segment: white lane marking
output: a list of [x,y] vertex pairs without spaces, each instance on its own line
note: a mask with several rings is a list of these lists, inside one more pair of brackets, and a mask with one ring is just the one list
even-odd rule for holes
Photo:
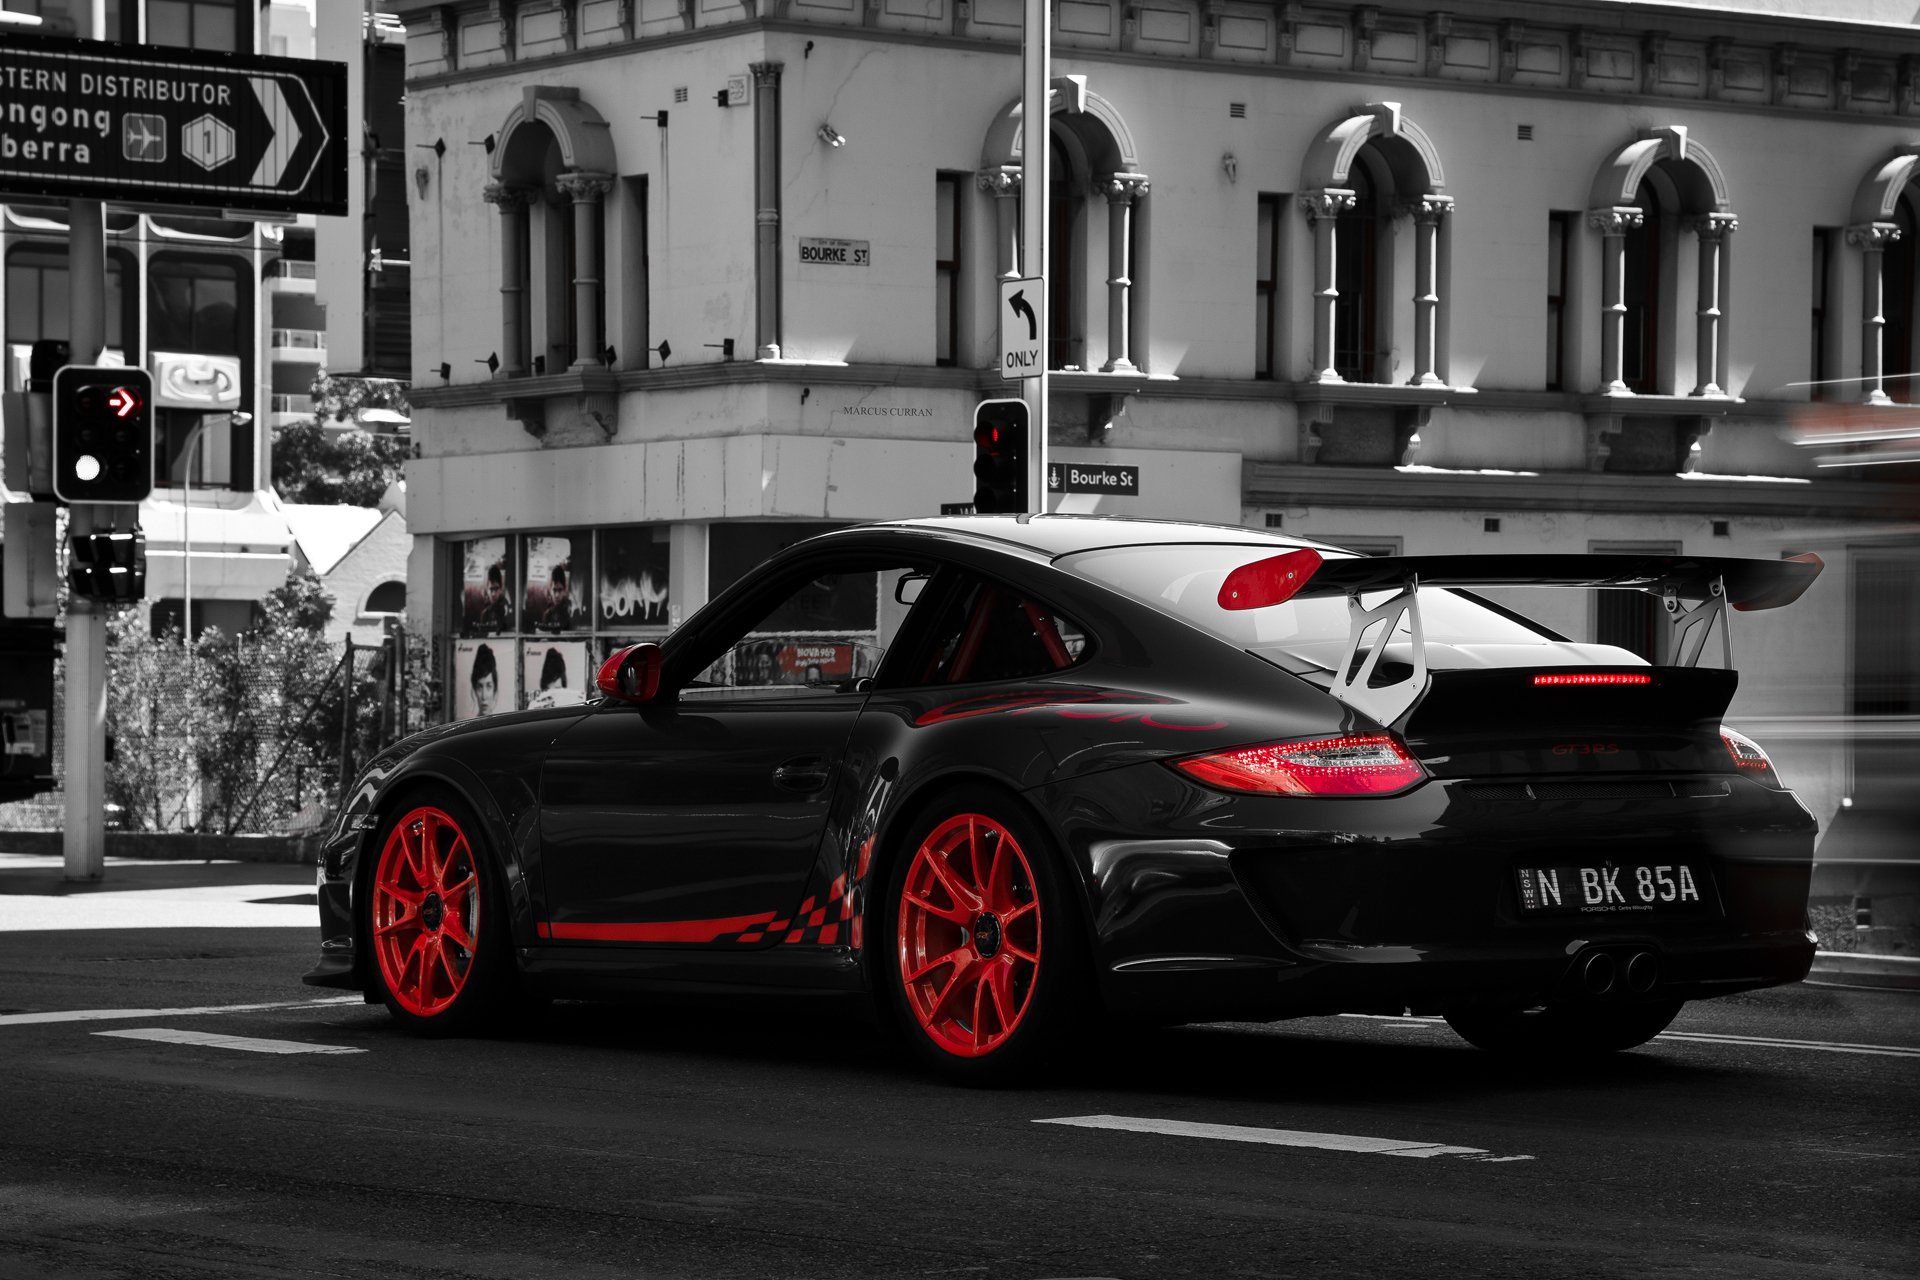
[[1658,1039],[1712,1044],[1795,1049],[1905,1058],[1920,1058],[1920,1048],[1743,1036],[1689,1032],[1665,1032]]
[[0,1015],[0,1026],[26,1025],[103,1020],[126,1020],[250,1012],[363,1003],[362,997],[356,995],[321,999],[251,1004],[157,1009],[109,1009],[57,1011]]
[[1485,1149],[1353,1135],[1334,1134],[1110,1115],[1085,1116],[1038,1119],[1036,1123],[1159,1134],[1292,1147],[1419,1158],[1458,1156],[1486,1160],[1531,1160],[1533,1156],[1493,1157]]
[[350,1054],[367,1052],[363,1048],[236,1036],[163,1028],[137,1028],[94,1032],[98,1036],[212,1047],[271,1054]]
[[[1896,1057],[1920,1057],[1920,1048],[1843,1042],[1832,1042],[1786,1038],[1683,1031],[1662,1032],[1656,1039],[1701,1043],[1796,1049]],[[1338,1017],[1370,1020],[1379,1025],[1405,1027],[1431,1027],[1444,1025],[1444,1018],[1347,1013]]]

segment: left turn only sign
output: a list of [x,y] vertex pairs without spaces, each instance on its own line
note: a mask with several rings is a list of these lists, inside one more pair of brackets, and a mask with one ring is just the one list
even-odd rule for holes
[[1015,380],[1041,376],[1043,369],[1043,339],[1039,317],[1045,282],[1043,278],[1002,279],[1000,286],[999,332],[1000,336],[1000,371],[1002,379]]
[[39,195],[101,199],[127,205],[191,206],[280,213],[346,214],[346,64],[50,37],[0,35],[0,196]]

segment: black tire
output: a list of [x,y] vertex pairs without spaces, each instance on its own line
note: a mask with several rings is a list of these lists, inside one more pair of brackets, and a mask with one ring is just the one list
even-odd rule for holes
[[469,1034],[495,1025],[514,1003],[518,988],[503,879],[473,809],[451,790],[438,787],[410,790],[384,813],[358,907],[360,936],[366,948],[368,979],[396,1022],[408,1031],[425,1037]]
[[872,940],[877,998],[884,1018],[897,1028],[917,1059],[958,1084],[988,1087],[1034,1082],[1065,1065],[1092,1005],[1087,941],[1074,887],[1051,840],[1022,804],[996,788],[976,784],[947,789],[925,805],[893,849],[873,917],[879,925]]
[[1526,1010],[1472,1010],[1446,1013],[1446,1021],[1458,1035],[1482,1049],[1511,1056],[1571,1058],[1617,1052],[1646,1044],[1673,1022],[1683,1005],[1682,1000],[1638,1004],[1573,1006],[1565,1005]]

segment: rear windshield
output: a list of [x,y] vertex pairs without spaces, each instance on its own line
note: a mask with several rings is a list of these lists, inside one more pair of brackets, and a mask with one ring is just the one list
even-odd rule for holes
[[[1218,604],[1218,593],[1227,574],[1240,566],[1283,553],[1287,548],[1275,545],[1161,544],[1107,548],[1071,554],[1058,559],[1057,566],[1084,576],[1287,667],[1297,669],[1301,660],[1326,670],[1338,662],[1349,635],[1348,611],[1345,596],[1299,599],[1252,610],[1226,610]],[[1418,599],[1423,631],[1428,642],[1470,645],[1537,645],[1553,643],[1550,635],[1448,590],[1423,588]],[[1389,591],[1363,593],[1362,604],[1370,608],[1391,596]],[[1392,639],[1411,637],[1404,614]],[[1354,558],[1344,553],[1321,551],[1326,559]]]

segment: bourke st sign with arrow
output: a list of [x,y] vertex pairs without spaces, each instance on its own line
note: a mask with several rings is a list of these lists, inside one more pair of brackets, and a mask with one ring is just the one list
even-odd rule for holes
[[0,35],[0,194],[102,199],[125,205],[191,206],[271,213],[346,214],[346,66],[338,63],[70,39]]

